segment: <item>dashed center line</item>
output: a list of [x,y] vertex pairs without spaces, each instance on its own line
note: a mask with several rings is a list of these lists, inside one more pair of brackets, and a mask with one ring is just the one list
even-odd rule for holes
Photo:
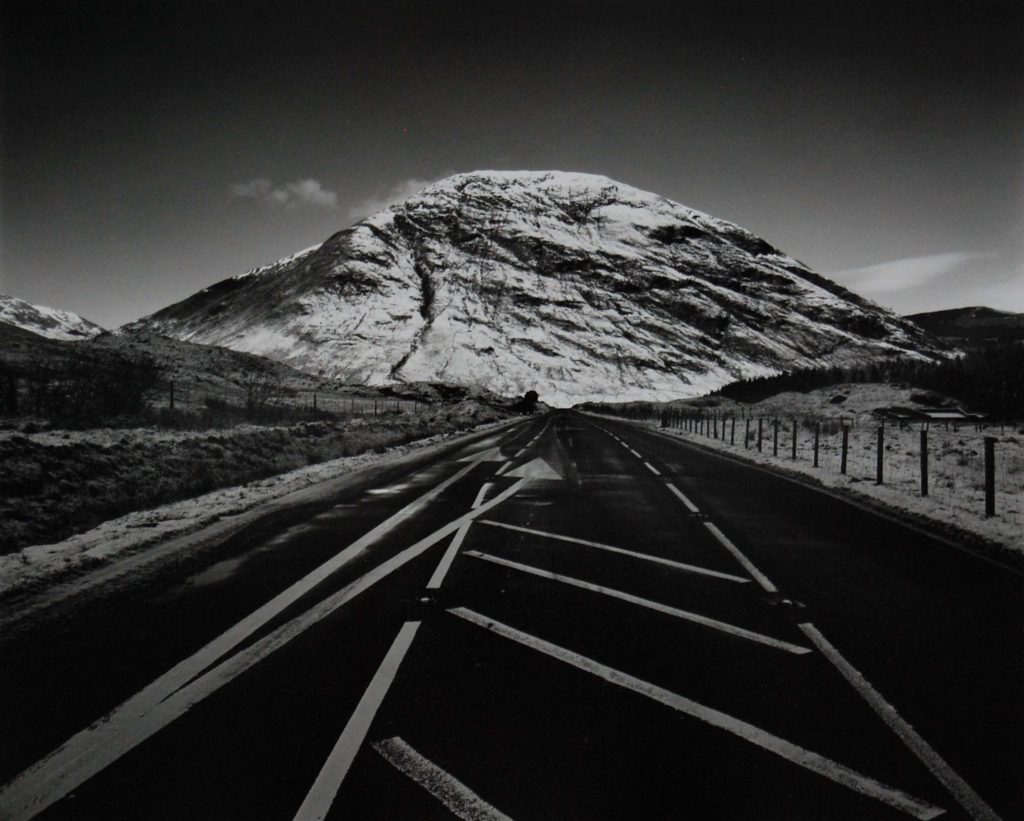
[[788,761],[859,793],[877,800],[923,821],[942,815],[944,810],[829,759],[785,740],[749,723],[699,703],[559,646],[523,632],[466,608],[453,608],[448,612],[482,628],[614,684],[661,703],[683,714],[697,719],[751,743]]
[[742,584],[749,583],[749,579],[726,573],[621,548],[606,544],[510,524],[488,519],[480,519],[478,523],[565,542],[582,545],[622,555],[671,567],[686,572],[704,575]]
[[778,589],[722,532],[713,522],[703,522],[706,528],[736,559],[761,586],[766,592],[777,593]]
[[486,802],[459,780],[423,756],[401,738],[395,737],[374,744],[373,748],[393,766],[423,788],[444,805],[447,810],[464,821],[512,821],[508,817]]
[[699,513],[699,508],[681,491],[671,482],[666,482],[666,486],[673,494],[679,498],[691,513]]
[[526,573],[597,593],[723,632],[741,638],[756,642],[798,655],[811,653],[810,649],[707,617],[617,590],[494,556],[476,551],[468,551],[465,555],[480,559]]
[[660,476],[661,472],[658,470],[648,462],[644,460],[644,466],[654,474]]

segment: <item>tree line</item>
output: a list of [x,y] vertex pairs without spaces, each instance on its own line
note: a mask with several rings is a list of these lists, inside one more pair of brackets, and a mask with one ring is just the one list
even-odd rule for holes
[[969,351],[966,355],[938,362],[899,358],[856,367],[840,367],[800,369],[777,375],[738,381],[728,384],[712,394],[743,402],[754,403],[786,391],[803,392],[845,383],[905,383],[922,390],[949,396],[963,406],[1001,418],[1024,418],[1024,344],[1003,344]]

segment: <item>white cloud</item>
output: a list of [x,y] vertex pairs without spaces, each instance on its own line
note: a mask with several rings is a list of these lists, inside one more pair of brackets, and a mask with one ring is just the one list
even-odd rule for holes
[[349,210],[348,215],[350,219],[357,220],[364,218],[391,205],[403,201],[437,181],[422,179],[411,178],[398,183],[384,196],[371,197],[352,206]]
[[1014,311],[1024,310],[1024,263],[1000,252],[957,251],[889,261],[856,269],[837,272],[828,276],[859,294],[902,313],[908,313],[980,305]]
[[267,178],[256,178],[246,182],[232,184],[229,189],[233,197],[256,199],[269,205],[292,209],[303,206],[333,209],[337,207],[337,194],[323,187],[320,182],[312,178],[302,179],[276,186]]
[[951,274],[960,272],[968,265],[991,259],[996,255],[990,252],[949,252],[884,262],[858,269],[849,270],[835,273],[834,277],[850,287],[868,294],[882,294],[905,291],[925,285]]

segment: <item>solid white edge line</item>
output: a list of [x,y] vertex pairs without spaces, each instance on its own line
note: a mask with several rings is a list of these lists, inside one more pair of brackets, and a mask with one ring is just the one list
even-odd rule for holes
[[751,724],[581,655],[491,619],[467,608],[451,608],[448,612],[480,627],[603,679],[608,682],[649,698],[749,742],[788,761],[818,774],[863,795],[873,798],[923,821],[943,815],[944,810],[783,739]]
[[892,730],[950,793],[975,821],[1000,821],[999,817],[991,808],[902,717],[874,688],[857,669],[852,666],[812,623],[806,622],[798,625],[809,639]]
[[490,562],[526,573],[617,599],[741,638],[759,643],[798,655],[803,655],[812,652],[809,648],[797,645],[708,617],[640,597],[615,589],[606,587],[561,574],[556,573],[477,551],[467,551],[465,555]]
[[582,539],[519,526],[488,519],[479,519],[480,524],[501,528],[566,542],[595,548],[641,560],[648,561],[677,569],[683,571],[716,578],[742,584],[750,583],[750,579],[727,573],[637,552],[605,544]]
[[696,505],[671,482],[666,482],[666,487],[678,498],[679,498],[691,513],[699,513],[699,510]]
[[426,589],[439,589],[443,582],[472,524],[468,522],[459,528],[427,584]]
[[322,821],[328,814],[339,789],[363,742],[373,720],[390,687],[419,627],[421,622],[405,622],[350,718],[294,817],[294,821]]
[[722,532],[716,525],[705,520],[704,525],[712,534],[736,559],[761,586],[766,592],[777,593],[778,589]]
[[464,821],[511,821],[510,818],[479,797],[475,792],[449,773],[425,757],[400,737],[393,737],[373,744],[373,748],[391,765],[429,793],[454,815]]

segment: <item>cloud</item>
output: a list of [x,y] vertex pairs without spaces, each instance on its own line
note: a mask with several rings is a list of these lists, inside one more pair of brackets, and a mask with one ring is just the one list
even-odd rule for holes
[[320,182],[312,178],[302,179],[276,186],[267,178],[256,178],[246,182],[231,184],[230,189],[232,196],[257,200],[272,206],[293,209],[302,206],[332,209],[337,208],[337,194],[324,188]]
[[857,269],[837,272],[832,276],[854,290],[869,296],[901,292],[921,287],[962,271],[967,265],[974,265],[991,259],[997,255],[992,252],[949,252],[889,261]]
[[385,196],[371,197],[352,206],[348,212],[349,218],[355,220],[364,218],[391,205],[403,201],[437,181],[433,180],[411,178],[397,183]]

